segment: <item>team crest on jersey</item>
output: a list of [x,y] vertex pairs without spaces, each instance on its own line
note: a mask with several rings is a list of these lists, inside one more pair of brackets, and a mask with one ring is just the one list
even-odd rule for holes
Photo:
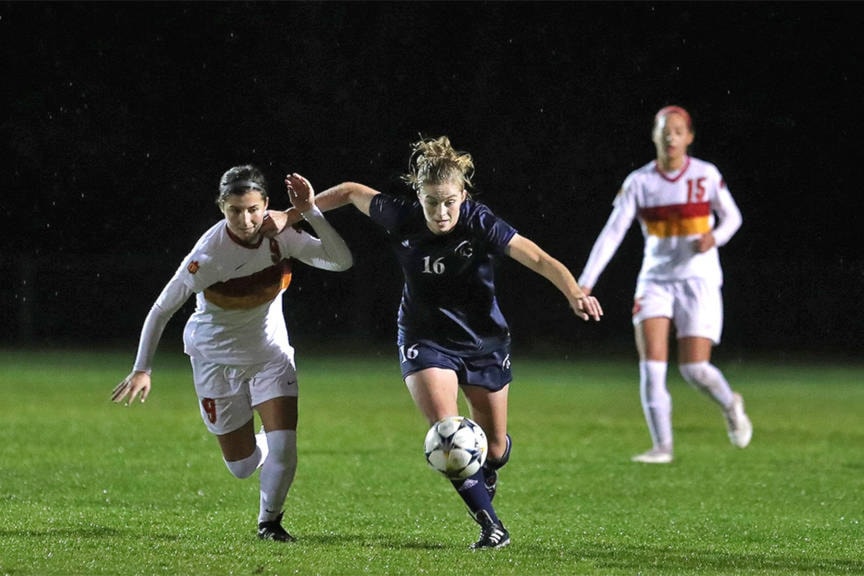
[[473,247],[469,240],[463,240],[453,251],[458,255],[464,258],[471,258],[473,255]]
[[199,262],[197,261],[191,261],[187,267],[187,271],[191,274],[196,274],[200,267]]

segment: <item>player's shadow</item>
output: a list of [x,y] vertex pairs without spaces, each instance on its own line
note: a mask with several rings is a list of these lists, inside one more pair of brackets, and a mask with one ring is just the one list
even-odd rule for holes
[[397,549],[437,550],[451,547],[440,542],[425,541],[417,539],[402,539],[390,537],[384,535],[364,534],[357,534],[341,532],[337,534],[305,534],[301,537],[304,543],[326,546],[344,546],[346,542],[355,543],[362,546]]
[[[396,549],[434,550],[445,549],[451,547],[440,542],[435,542],[417,539],[408,539],[379,535],[344,533],[317,533],[303,534],[301,538],[303,544],[308,543],[313,545],[330,546],[344,546],[347,541],[363,546]],[[89,527],[78,527],[39,529],[0,530],[0,537],[41,538],[55,539],[60,538],[92,539],[113,538],[126,535],[129,530],[102,526],[91,526]],[[173,533],[156,532],[148,534],[147,538],[151,540],[175,541],[184,539],[181,535]]]

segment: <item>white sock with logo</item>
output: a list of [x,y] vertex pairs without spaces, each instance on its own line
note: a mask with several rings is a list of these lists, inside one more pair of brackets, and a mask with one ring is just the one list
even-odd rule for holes
[[261,468],[260,481],[260,499],[259,522],[265,522],[275,520],[281,513],[289,490],[294,478],[297,466],[296,430],[274,430],[266,433],[267,444],[269,449],[269,453]]

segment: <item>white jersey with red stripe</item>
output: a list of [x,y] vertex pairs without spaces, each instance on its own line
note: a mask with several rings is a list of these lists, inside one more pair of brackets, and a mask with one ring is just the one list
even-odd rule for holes
[[344,241],[325,219],[317,207],[303,214],[319,237],[315,237],[300,229],[288,228],[272,239],[263,239],[255,246],[241,243],[231,235],[224,220],[217,223],[204,233],[161,292],[144,323],[134,370],[149,370],[161,333],[170,318],[192,294],[196,294],[196,309],[187,322],[184,332],[184,350],[190,356],[223,365],[248,365],[266,362],[285,354],[293,360],[293,349],[290,345],[282,309],[282,295],[291,281],[291,261],[295,259],[317,268],[339,271],[352,266],[352,256]]
[[282,294],[291,280],[291,255],[300,249],[311,238],[308,234],[288,231],[271,240],[262,240],[258,246],[251,247],[238,243],[232,238],[224,222],[220,222],[205,233],[181,265],[176,276],[187,288],[196,294],[196,309],[188,320],[184,332],[184,349],[188,355],[221,364],[244,365],[267,361],[281,351],[293,356],[282,311]]
[[[741,225],[741,215],[718,169],[712,163],[686,156],[684,165],[680,170],[670,173],[661,173],[655,160],[630,173],[625,180],[613,203],[613,211],[593,247],[587,263],[579,279],[579,285],[592,288],[619,246],[634,219],[638,217],[644,238],[644,254],[638,280],[666,281],[699,278],[718,285],[722,285],[722,274],[717,247],[725,245]],[[715,239],[715,246],[702,254],[694,249],[693,241],[708,232],[712,232]]]

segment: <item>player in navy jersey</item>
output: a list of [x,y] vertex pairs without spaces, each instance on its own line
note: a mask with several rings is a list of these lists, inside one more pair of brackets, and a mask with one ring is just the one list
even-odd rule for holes
[[585,320],[599,320],[603,312],[597,300],[582,291],[566,267],[497,216],[487,207],[471,199],[468,192],[474,167],[471,155],[454,150],[446,135],[436,139],[424,139],[413,144],[409,173],[402,178],[417,194],[412,198],[393,197],[358,183],[344,182],[317,195],[316,204],[324,211],[351,203],[387,231],[390,244],[403,270],[405,280],[398,316],[398,351],[403,377],[415,403],[430,425],[445,417],[458,415],[457,400],[460,388],[469,404],[471,416],[485,431],[489,443],[487,463],[473,477],[451,481],[482,529],[473,549],[506,547],[511,537],[491,505],[496,489],[498,470],[509,460],[511,443],[507,430],[508,391],[511,378],[509,328],[496,299],[493,260],[507,255],[550,281],[566,297],[575,314]]
[[[217,203],[225,217],[204,233],[164,288],[145,319],[132,372],[114,388],[111,399],[116,402],[146,401],[151,388],[151,365],[161,336],[172,315],[194,294],[197,304],[184,329],[184,350],[190,358],[193,380],[204,425],[218,440],[226,466],[235,477],[247,478],[261,467],[258,524],[258,538],[289,543],[295,539],[282,527],[283,506],[295,473],[297,462],[298,387],[293,348],[290,344],[282,310],[282,297],[291,280],[292,261],[296,260],[320,269],[339,271],[352,267],[353,259],[348,247],[315,206],[313,191],[306,180],[295,174],[285,179],[295,215],[310,223],[318,237],[294,228],[277,228],[267,219],[268,193],[262,172],[249,165],[230,168],[221,178]],[[264,432],[254,434],[254,410],[259,414]]]

